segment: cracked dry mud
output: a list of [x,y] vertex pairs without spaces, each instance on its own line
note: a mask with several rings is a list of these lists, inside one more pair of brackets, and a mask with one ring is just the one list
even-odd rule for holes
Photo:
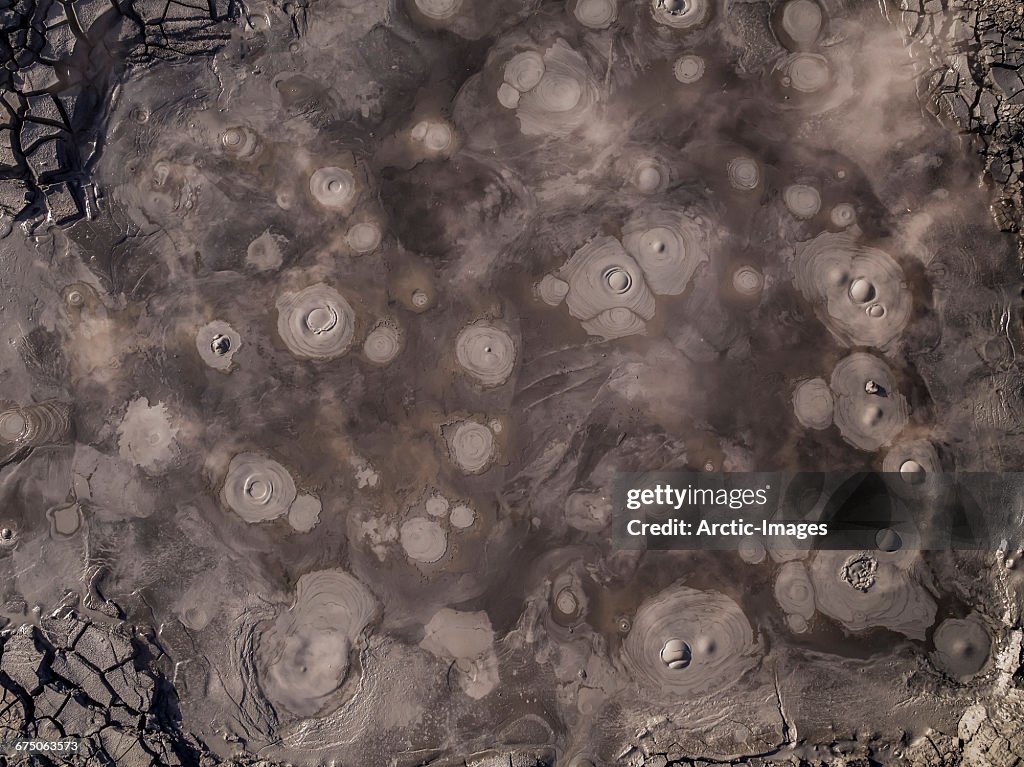
[[452,767],[747,765],[1014,767],[1024,761],[1021,541],[983,552],[791,551],[749,539],[735,552],[622,552],[610,543],[611,491],[618,472],[662,470],[1019,471],[1024,464],[1023,308],[1019,264],[1024,164],[1024,6],[1001,0],[786,0],[299,0],[283,1],[0,0],[0,741],[79,739],[76,756],[0,754],[0,765],[374,765]]

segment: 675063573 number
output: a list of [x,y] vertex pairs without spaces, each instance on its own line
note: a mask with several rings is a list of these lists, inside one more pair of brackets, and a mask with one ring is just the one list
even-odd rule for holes
[[77,753],[80,749],[80,741],[73,739],[53,740],[19,739],[10,744],[3,750],[9,753]]

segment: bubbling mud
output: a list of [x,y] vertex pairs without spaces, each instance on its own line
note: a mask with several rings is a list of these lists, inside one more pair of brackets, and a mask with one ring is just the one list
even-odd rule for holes
[[495,689],[499,681],[498,661],[494,649],[494,632],[486,612],[465,612],[444,608],[434,615],[424,628],[424,637],[420,644],[423,649],[440,658],[452,661],[461,687],[470,698],[478,700],[486,696]]
[[295,483],[287,469],[276,461],[255,453],[243,453],[232,457],[220,495],[222,503],[249,523],[257,523],[275,519],[287,513],[297,494]]
[[410,136],[414,142],[420,143],[425,151],[431,156],[442,156],[450,154],[455,142],[455,135],[451,126],[446,122],[435,120],[425,120],[418,123],[411,129]]
[[200,357],[207,366],[222,372],[229,372],[232,366],[232,359],[242,344],[241,336],[228,323],[218,320],[206,324],[200,328],[196,335],[196,347]]
[[462,0],[415,0],[415,4],[417,8],[423,15],[432,20],[439,21],[447,20],[453,18],[458,12],[462,4]]
[[831,387],[835,398],[834,421],[844,439],[859,449],[871,452],[891,443],[905,427],[909,419],[909,409],[906,399],[896,388],[897,382],[890,369],[881,359],[866,353],[858,352],[847,356],[836,365],[831,377]]
[[873,555],[865,553],[851,555],[844,561],[839,573],[842,580],[855,590],[866,593],[875,585],[877,577],[878,561]]
[[401,351],[404,343],[404,336],[399,326],[392,321],[382,321],[377,324],[367,335],[363,345],[364,356],[371,362],[378,365],[386,365],[393,361]]
[[[631,676],[650,693],[657,697],[683,698],[711,693],[719,694],[734,684],[757,663],[759,653],[750,624],[738,605],[726,596],[714,591],[700,591],[682,586],[674,586],[647,600],[639,608],[622,647],[623,661]],[[690,650],[687,664],[680,663],[686,656],[684,646]],[[671,661],[666,663],[663,654],[667,649]]]
[[480,320],[462,329],[456,338],[455,349],[456,360],[463,370],[484,387],[500,386],[508,380],[514,368],[517,355],[516,346],[510,334],[502,328],[486,320]]
[[703,58],[694,54],[685,54],[677,59],[673,66],[673,74],[677,81],[684,84],[692,84],[697,82],[703,77],[705,70],[705,63]]
[[[585,321],[593,320],[603,312],[613,309],[626,309],[643,319],[649,319],[654,316],[655,306],[654,297],[648,287],[639,264],[627,254],[620,243],[612,237],[597,237],[576,251],[560,271],[560,275],[568,284],[566,303],[570,314],[577,319]],[[604,317],[596,323],[599,328],[605,325],[620,326],[627,316]],[[608,276],[616,277],[610,282]]]
[[340,570],[325,570],[305,574],[297,581],[295,600],[290,608],[279,613],[259,637],[256,652],[258,683],[263,693],[272,704],[296,716],[306,717],[321,713],[340,704],[340,693],[349,676],[352,651],[358,647],[362,634],[375,618],[378,608],[375,597],[358,579]]
[[291,505],[288,514],[288,521],[291,527],[298,532],[309,532],[319,523],[322,506],[320,501],[317,497],[310,495],[300,495]]
[[794,53],[780,65],[783,85],[802,94],[815,94],[827,88],[832,80],[832,71],[828,60],[823,55],[810,53]]
[[355,176],[350,170],[335,166],[327,166],[316,170],[311,176],[309,182],[309,190],[316,202],[325,208],[335,211],[350,212],[358,196],[358,188]]
[[346,353],[352,343],[355,327],[355,313],[348,301],[337,291],[325,284],[319,283],[296,292],[286,292],[277,300],[278,320],[278,333],[290,351],[298,357],[308,359],[333,359]]
[[448,514],[450,506],[448,499],[440,495],[434,495],[427,499],[424,505],[428,514],[433,517],[442,517]]
[[628,272],[619,267],[611,267],[605,271],[603,277],[613,292],[620,294],[627,293],[632,284],[632,280]]
[[797,219],[812,219],[819,211],[821,206],[821,197],[817,189],[809,185],[803,184],[794,184],[785,188],[783,192],[783,201],[787,208]]
[[634,215],[623,227],[623,246],[628,254],[634,258],[641,269],[652,292],[658,295],[678,295],[685,291],[698,268],[709,260],[709,249],[707,237],[699,222],[684,212],[665,209],[653,209]]
[[177,456],[177,445],[175,439],[178,429],[172,422],[166,406],[162,403],[150,404],[147,398],[143,397],[131,402],[118,428],[119,453],[122,458],[152,474],[161,474]]
[[824,20],[821,6],[814,0],[789,0],[784,7],[781,19],[781,24],[784,31],[795,44],[802,46],[811,45],[817,40],[821,32]]
[[444,607],[434,615],[424,628],[424,638],[421,642],[421,646],[434,654],[456,658],[472,658],[482,655],[492,648],[495,637],[487,614],[483,612],[463,612]]
[[[886,763],[927,724],[955,734],[958,700],[993,701],[988,678],[960,688],[929,670],[928,594],[956,619],[976,600],[1003,652],[1002,593],[1018,581],[1021,558],[921,555],[897,523],[865,551],[832,555],[782,538],[743,539],[739,553],[618,551],[612,536],[614,476],[627,471],[894,467],[908,477],[939,470],[937,457],[910,440],[932,439],[950,468],[1010,464],[1022,454],[1020,421],[1020,305],[1009,238],[986,229],[988,191],[973,189],[981,166],[922,107],[920,96],[951,101],[990,67],[935,67],[945,39],[966,31],[945,12],[901,14],[925,37],[908,50],[876,8],[822,0],[646,0],[303,2],[280,0],[207,25],[174,3],[162,28],[146,1],[145,54],[158,57],[161,38],[189,54],[126,69],[100,132],[80,131],[96,185],[39,172],[48,155],[26,142],[57,127],[35,122],[42,101],[81,123],[103,91],[48,95],[4,98],[16,113],[2,124],[20,168],[35,173],[29,213],[2,221],[7,338],[3,388],[22,404],[55,391],[75,403],[80,445],[20,453],[2,483],[0,620],[37,623],[64,591],[104,591],[122,603],[128,628],[153,621],[176,679],[157,684],[188,748],[216,760],[298,764],[489,765],[701,762],[739,766],[802,759],[835,765]],[[171,474],[152,483],[117,455],[120,415],[142,394],[147,410],[165,401],[180,460],[151,456],[145,428],[130,460]],[[935,632],[936,667],[966,672],[982,641]],[[367,638],[375,600],[353,576],[304,574],[343,562],[388,600],[381,634]],[[24,449],[29,408],[0,407],[0,438]],[[875,350],[886,370],[840,375],[845,354]],[[898,275],[853,264],[877,245],[890,248]],[[985,96],[964,106],[979,139],[1006,139],[988,130]],[[333,290],[298,308],[278,297],[322,281]],[[42,729],[55,690],[43,663],[36,712]],[[48,206],[55,219],[81,205],[84,220],[67,227],[31,218]],[[139,19],[114,13],[98,26],[124,38]],[[79,584],[80,558],[109,567],[105,579]],[[226,647],[244,614],[252,653]],[[113,728],[104,744],[162,743]],[[891,625],[925,638],[912,646],[873,629]],[[145,126],[122,119],[141,96],[148,103]],[[848,236],[843,247],[822,246],[824,230]],[[913,297],[912,320],[899,320],[903,291]],[[71,1],[19,3],[59,13]],[[968,31],[955,50],[981,56]],[[4,180],[3,208],[22,187]],[[105,719],[127,722],[124,706],[113,705]],[[820,246],[826,266],[800,261]],[[533,760],[528,742],[552,752]]]
[[657,23],[680,30],[693,29],[704,25],[710,18],[712,6],[709,0],[650,0],[652,15]]
[[447,550],[447,535],[443,528],[435,521],[422,517],[412,517],[404,522],[400,527],[399,536],[402,547],[409,558],[419,563],[430,564],[439,561],[445,554]]
[[690,648],[684,641],[677,639],[670,639],[664,645],[661,652],[661,658],[663,663],[671,670],[678,670],[686,668],[692,659],[692,652]]
[[259,146],[259,141],[255,132],[246,126],[231,126],[220,132],[219,143],[225,154],[240,159],[247,159],[255,155]]
[[573,13],[576,19],[585,26],[592,29],[606,29],[614,22],[617,16],[617,0],[570,0],[574,5]]
[[496,447],[493,432],[486,426],[475,421],[463,421],[449,428],[448,445],[451,459],[464,473],[471,474],[481,473],[489,467],[494,459]]
[[860,631],[873,627],[880,627],[901,633],[913,639],[923,640],[929,627],[934,623],[937,606],[926,590],[917,582],[898,554],[887,554],[883,552],[854,554],[841,551],[818,551],[809,567],[817,610],[838,621],[851,631]]
[[917,477],[925,472],[923,466],[916,460],[910,459],[904,461],[899,464],[899,470],[903,478],[907,481],[912,483],[919,481]]
[[379,225],[371,221],[365,221],[354,224],[348,231],[346,235],[346,243],[353,252],[361,255],[370,253],[377,249],[382,240],[382,233]]
[[653,157],[643,157],[635,162],[629,174],[629,180],[638,191],[646,195],[652,195],[665,191],[671,180],[670,172],[664,163]]
[[747,563],[754,565],[759,564],[766,559],[767,552],[763,542],[758,536],[747,536],[740,540],[738,547],[738,552],[742,560]]
[[449,520],[453,527],[461,530],[471,528],[476,520],[476,514],[474,510],[465,504],[460,504],[451,509]]
[[564,511],[566,523],[572,528],[586,532],[597,533],[605,529],[611,521],[612,513],[612,503],[610,497],[602,493],[583,491],[578,491],[573,493],[567,498]]
[[499,103],[507,109],[514,109],[519,106],[523,94],[528,92],[537,87],[544,75],[545,69],[544,57],[540,52],[531,50],[520,53],[514,56],[506,63],[503,75],[504,81],[499,87],[497,93]]
[[834,398],[828,385],[822,378],[815,378],[800,382],[795,388],[792,401],[794,412],[798,421],[805,427],[815,429],[824,429],[829,427],[833,422]]
[[872,346],[884,348],[902,332],[911,317],[912,295],[906,283],[902,269],[889,255],[879,250],[858,245],[848,233],[824,233],[800,247],[791,265],[797,287],[805,298],[813,304],[820,319],[837,339],[850,346]]
[[521,92],[507,83],[502,83],[498,88],[496,94],[499,102],[505,109],[514,109],[518,106],[521,96]]
[[568,588],[563,588],[558,591],[553,601],[553,605],[558,614],[570,616],[575,615],[579,609],[579,603],[574,593]]
[[577,572],[573,570],[568,570],[560,573],[552,579],[550,588],[549,605],[549,615],[555,626],[563,628],[571,628],[578,625],[587,616],[589,609],[589,600]]
[[410,301],[414,310],[421,311],[429,307],[431,301],[431,297],[426,291],[416,289],[411,295]]
[[756,189],[760,182],[760,171],[757,163],[754,159],[744,156],[739,156],[727,161],[727,173],[730,184],[734,189],[746,191]]
[[536,86],[536,103],[540,110],[551,113],[559,113],[568,112],[576,108],[583,97],[583,88],[576,79],[562,75],[546,74]]
[[813,618],[815,611],[814,589],[803,562],[791,561],[783,564],[776,577],[774,592],[776,600],[787,616],[787,623],[796,634],[806,630],[809,621]]
[[23,439],[28,430],[28,421],[20,410],[9,410],[0,414],[0,439],[9,444],[13,444]]
[[9,402],[0,402],[0,458],[5,462],[24,449],[46,445],[67,443],[72,436],[71,408],[66,404],[53,400],[21,408]]
[[764,278],[760,271],[753,267],[748,265],[744,265],[736,269],[733,275],[733,288],[741,295],[749,297],[757,296],[762,290],[764,286]]
[[[543,135],[566,136],[584,124],[598,100],[597,84],[585,59],[564,40],[560,39],[542,54],[543,70],[537,68],[535,59],[517,75],[516,81],[509,84],[521,91],[516,111],[523,135]],[[525,88],[535,77],[539,70],[541,75],[532,88]],[[506,82],[510,77],[506,69]]]
[[630,309],[623,307],[617,307],[600,312],[597,316],[580,323],[588,334],[608,340],[646,333],[646,322]]
[[268,229],[252,241],[247,248],[246,261],[247,265],[258,271],[271,271],[280,267],[284,261],[281,249],[284,238],[277,236]]
[[925,440],[914,440],[895,444],[884,457],[882,468],[884,472],[893,473],[899,473],[904,482],[909,485],[916,485],[923,481],[926,474],[935,474],[941,471],[941,463],[935,447],[929,442]]
[[991,639],[984,625],[976,618],[971,617],[964,619],[949,618],[941,622],[935,630],[933,637],[935,648],[934,659],[941,668],[958,679],[965,680],[977,675],[985,666],[991,653]]
[[52,533],[59,536],[72,536],[81,528],[83,520],[81,507],[77,502],[53,507],[47,511],[47,516],[50,520]]
[[830,222],[837,228],[847,228],[855,223],[857,218],[856,209],[852,203],[837,203],[832,209],[830,213]]
[[536,295],[545,303],[551,306],[556,306],[561,304],[565,299],[569,290],[569,284],[551,274],[544,276],[537,285],[535,289]]
[[536,87],[544,76],[545,70],[544,56],[536,51],[525,51],[514,56],[507,62],[504,71],[504,81],[517,91],[525,93]]

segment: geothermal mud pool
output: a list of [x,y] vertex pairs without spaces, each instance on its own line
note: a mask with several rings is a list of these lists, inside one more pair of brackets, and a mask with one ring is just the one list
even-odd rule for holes
[[[747,538],[733,551],[624,551],[611,544],[612,488],[621,472],[886,470],[906,479],[954,471],[1016,472],[1024,468],[1024,313],[1019,256],[1024,7],[1000,0],[880,4],[839,0],[333,0],[273,1],[17,0],[0,7],[0,284],[4,341],[0,347],[0,764],[464,766],[738,764],[1018,765],[1024,758],[1021,542],[1012,536],[996,551],[916,551],[905,528],[888,530],[869,551],[813,551]],[[16,739],[77,740],[76,755],[15,753]],[[826,488],[792,491],[809,510],[827,502]]]

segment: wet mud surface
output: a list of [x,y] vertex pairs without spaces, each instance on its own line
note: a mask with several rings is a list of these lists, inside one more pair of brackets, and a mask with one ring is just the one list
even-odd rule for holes
[[0,12],[0,243],[0,747],[19,738],[82,740],[75,757],[0,755],[0,764],[525,766],[536,765],[802,764],[1017,765],[1024,757],[1020,540],[993,551],[800,551],[748,540],[735,552],[626,552],[611,545],[611,489],[621,471],[880,470],[895,472],[1020,471],[1024,463],[1023,301],[1019,266],[1021,5],[840,2],[348,0],[231,3],[18,1]]

